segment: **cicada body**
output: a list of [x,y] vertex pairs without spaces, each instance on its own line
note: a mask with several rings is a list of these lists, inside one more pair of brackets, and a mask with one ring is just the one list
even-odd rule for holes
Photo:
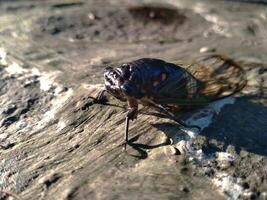
[[116,68],[107,67],[104,72],[105,86],[106,90],[112,95],[122,101],[127,101],[130,109],[126,117],[126,144],[128,139],[128,127],[129,119],[133,119],[137,117],[138,109],[138,104],[142,104],[156,109],[165,114],[179,123],[183,126],[190,127],[176,119],[174,115],[169,112],[170,110],[185,106],[203,105],[215,100],[231,95],[243,88],[246,83],[243,69],[237,64],[230,59],[225,58],[219,55],[210,55],[199,58],[194,64],[186,65],[177,64],[167,62],[158,59],[144,58],[123,64]]

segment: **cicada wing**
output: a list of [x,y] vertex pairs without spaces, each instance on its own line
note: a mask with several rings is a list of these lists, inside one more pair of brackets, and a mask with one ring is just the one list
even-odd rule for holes
[[[191,64],[186,66],[182,66],[189,74],[186,79],[182,81],[177,77],[177,80],[172,80],[172,84],[166,83],[166,89],[164,90],[168,89],[168,96],[161,92],[157,96],[157,102],[162,104],[175,105],[201,105],[206,104],[212,101],[220,99],[234,94],[240,91],[246,84],[246,80],[245,73],[242,67],[229,58],[224,57],[220,55],[207,55],[205,56],[199,57]],[[186,84],[186,90],[181,90],[183,84]],[[184,91],[184,95],[182,94]]]
[[191,73],[199,80],[204,81],[204,87],[198,92],[204,96],[218,98],[222,98],[227,96],[232,95],[238,92],[245,87],[246,83],[247,83],[246,76],[244,69],[238,64],[231,59],[225,57],[221,55],[214,54],[212,55],[208,55],[200,57],[190,66],[186,69]]

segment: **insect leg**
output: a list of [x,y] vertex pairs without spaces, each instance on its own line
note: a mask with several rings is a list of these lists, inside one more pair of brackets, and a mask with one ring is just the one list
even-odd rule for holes
[[126,119],[125,124],[126,122],[125,129],[125,133],[124,137],[125,141],[124,145],[124,149],[125,151],[127,146],[128,140],[128,136],[129,122],[129,118],[130,117],[126,116]]
[[101,90],[95,99],[96,102],[100,102],[101,103],[106,101],[106,98],[104,94],[106,91],[104,88],[103,90]]
[[126,150],[126,147],[128,143],[128,136],[129,124],[129,120],[133,120],[137,118],[138,110],[138,104],[137,100],[130,98],[132,99],[128,99],[128,104],[130,108],[131,109],[127,112],[125,122],[125,127],[124,140],[125,138],[124,150]]
[[173,113],[169,112],[166,108],[161,105],[153,105],[157,108],[162,112],[168,116],[168,117],[176,122],[180,125],[184,127],[185,128],[197,128],[200,132],[201,128],[199,126],[193,125],[188,125],[182,121],[177,119],[174,115]]

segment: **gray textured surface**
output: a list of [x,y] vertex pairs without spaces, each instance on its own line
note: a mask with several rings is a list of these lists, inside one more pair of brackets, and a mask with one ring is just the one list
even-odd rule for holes
[[[0,173],[0,188],[4,191],[14,192],[24,199],[191,199],[234,199],[267,198],[267,165],[266,160],[267,150],[266,65],[267,61],[266,28],[267,11],[263,5],[217,1],[212,4],[208,1],[167,1],[156,8],[156,1],[112,1],[108,3],[104,1],[48,1],[0,1]],[[239,97],[226,100],[183,116],[190,121],[200,123],[205,127],[194,140],[192,154],[185,156],[172,154],[183,136],[179,131],[179,127],[170,120],[140,113],[137,121],[131,123],[130,132],[133,144],[125,153],[122,148],[124,124],[125,105],[110,97],[110,102],[121,107],[94,104],[88,96],[92,93],[92,88],[101,88],[103,69],[107,63],[119,63],[143,57],[154,57],[172,61],[183,59],[188,61],[201,50],[206,51],[215,51],[226,55],[240,62],[245,67],[248,78],[248,85]],[[174,139],[174,144],[170,145],[168,137]],[[145,9],[136,8],[145,2]]]

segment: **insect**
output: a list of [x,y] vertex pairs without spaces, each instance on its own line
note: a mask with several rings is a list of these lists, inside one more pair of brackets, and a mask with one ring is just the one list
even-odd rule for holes
[[196,128],[201,129],[197,126],[189,126],[184,122],[176,118],[172,111],[177,110],[182,107],[187,107],[207,104],[212,101],[220,99],[233,94],[241,90],[246,84],[245,74],[243,69],[231,59],[218,55],[207,55],[197,59],[196,62],[186,66],[185,65],[170,63],[159,59],[145,58],[126,63],[114,68],[110,67],[106,67],[104,71],[105,90],[118,99],[128,103],[129,110],[126,115],[125,122],[125,141],[124,150],[128,142],[128,138],[129,120],[133,120],[137,118],[138,112],[138,105],[141,104],[155,109],[166,116],[174,120],[184,128]]

